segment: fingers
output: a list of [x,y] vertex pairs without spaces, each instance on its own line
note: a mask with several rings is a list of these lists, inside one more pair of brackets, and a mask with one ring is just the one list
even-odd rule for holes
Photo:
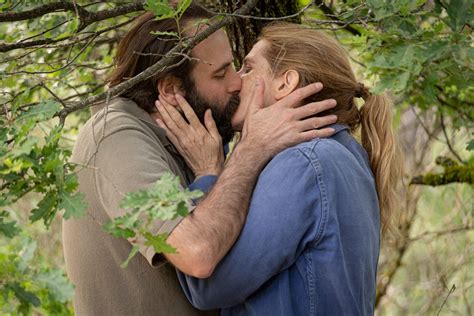
[[161,115],[164,122],[173,133],[177,133],[181,130],[185,130],[188,124],[184,120],[180,113],[172,106],[167,104],[166,102],[156,101],[155,104],[157,106],[158,110]]
[[300,137],[299,141],[302,142],[310,141],[315,138],[326,138],[331,136],[335,133],[335,129],[331,128],[323,128],[325,129],[320,129],[316,130],[314,129],[303,132],[299,134],[300,136],[298,137]]
[[332,99],[328,99],[322,101],[306,104],[298,108],[294,109],[295,113],[295,118],[300,119],[308,117],[325,111],[335,107],[337,103],[336,100]]
[[286,97],[275,104],[277,104],[283,107],[290,107],[294,108],[298,106],[302,100],[303,101],[306,98],[322,90],[323,86],[322,84],[318,82],[319,83],[313,83],[306,86],[298,89],[294,91]]
[[209,108],[207,111],[206,109],[204,120],[205,126],[208,131],[214,139],[220,139],[220,135],[217,128],[216,124],[212,116],[211,110]]
[[334,123],[338,120],[336,115],[327,115],[329,116],[319,117],[314,117],[308,118],[300,122],[299,122],[298,126],[300,131],[305,131],[313,129],[318,129],[322,127],[324,127]]
[[175,97],[180,107],[183,111],[185,116],[190,124],[194,126],[201,126],[201,124],[193,109],[185,99],[184,97],[176,93]]
[[178,150],[179,151],[181,151],[180,144],[178,139],[175,134],[171,131],[161,119],[157,118],[155,120],[159,127],[165,130],[166,134],[166,135],[169,139],[175,146]]

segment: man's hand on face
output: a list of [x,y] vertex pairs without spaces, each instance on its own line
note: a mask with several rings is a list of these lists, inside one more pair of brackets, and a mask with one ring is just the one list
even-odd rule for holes
[[242,139],[239,146],[244,144],[248,150],[255,150],[268,160],[284,149],[309,140],[319,137],[328,137],[334,134],[334,129],[330,128],[322,128],[328,125],[335,123],[338,118],[334,115],[330,115],[322,117],[309,117],[334,107],[336,103],[335,99],[330,99],[298,106],[306,98],[320,91],[323,87],[321,83],[314,83],[298,89],[269,107],[263,107],[264,103],[264,90],[265,88],[263,79],[257,76],[252,94],[249,100],[248,108],[242,131]]

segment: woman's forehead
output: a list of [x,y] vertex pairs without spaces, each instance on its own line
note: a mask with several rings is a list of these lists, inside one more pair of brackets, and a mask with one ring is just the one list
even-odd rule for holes
[[261,62],[261,61],[264,57],[264,51],[267,47],[268,46],[268,42],[264,40],[260,40],[255,44],[254,45],[251,50],[247,55],[244,60],[245,62],[252,63]]

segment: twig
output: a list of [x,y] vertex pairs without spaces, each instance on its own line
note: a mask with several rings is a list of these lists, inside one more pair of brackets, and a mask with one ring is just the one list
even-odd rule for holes
[[40,84],[41,88],[42,87],[46,90],[59,102],[64,106],[62,107],[66,107],[66,105],[64,101],[60,98],[51,90],[42,82]]
[[448,234],[461,232],[473,230],[474,228],[473,226],[460,226],[462,227],[458,227],[444,230],[436,231],[427,231],[409,239],[409,241],[416,241],[420,239],[424,238],[428,236],[439,237]]
[[461,157],[459,155],[454,149],[451,144],[451,143],[447,134],[446,128],[444,120],[444,116],[442,112],[440,112],[440,121],[443,133],[444,137],[445,135],[446,143],[451,153],[463,164],[465,164],[465,163]]
[[64,65],[62,67],[48,71],[33,71],[35,72],[27,71],[18,71],[14,72],[6,73],[6,75],[27,74],[49,74],[57,72],[62,70],[66,68],[72,64],[86,49],[98,35],[94,35],[81,49],[73,58]]
[[61,26],[66,23],[70,22],[71,20],[72,19],[67,19],[56,25],[39,33],[23,39],[18,42],[24,42],[33,38],[46,34],[46,33],[51,31]]
[[79,15],[83,28],[79,27],[79,31],[89,24],[99,21],[125,14],[137,11],[143,11],[143,3],[132,3],[121,6],[115,8],[92,13],[86,10],[82,7],[72,2],[60,1],[62,2],[51,3],[27,11],[17,12],[12,12],[0,13],[0,22],[10,22],[27,20],[39,17],[49,13],[71,11],[75,12]]
[[228,16],[247,19],[260,20],[272,21],[289,19],[300,16],[302,14],[309,8],[313,5],[313,2],[311,2],[305,6],[299,11],[293,14],[285,16],[279,17],[260,17],[256,16],[239,14],[233,13],[219,12],[215,12],[207,8],[204,8],[210,13],[216,15],[224,16]]
[[434,132],[429,131],[429,130],[424,123],[417,112],[416,111],[413,105],[410,105],[410,109],[414,114],[416,119],[425,132],[429,138],[432,138],[440,142],[444,142],[441,139],[434,135]]
[[439,310],[438,311],[437,316],[439,316],[440,313],[447,301],[447,300],[451,294],[455,291],[456,287],[454,283],[453,285],[448,293],[441,306]]
[[[323,0],[317,0],[315,2],[320,9],[322,10],[326,17],[327,16],[336,21],[340,20],[337,14],[336,16],[333,11],[330,7],[326,6]],[[361,34],[358,30],[354,28],[350,25],[347,25],[343,28],[348,31],[354,35],[361,35]]]
[[[129,13],[143,10],[143,4],[135,3],[108,10],[101,11],[94,13],[92,13],[84,9],[78,9],[81,15],[81,22],[75,34],[59,39],[45,39],[30,41],[26,41],[9,44],[0,44],[0,52],[5,52],[21,48],[26,48],[55,43],[67,40],[76,37],[78,33],[90,24],[111,18]],[[65,11],[73,11],[74,7],[72,3],[60,2],[66,6],[58,6],[61,8],[71,8]],[[7,21],[1,18],[6,19],[10,13],[0,14],[0,22]],[[26,12],[12,13],[15,14],[21,14],[30,12],[32,11],[24,11]],[[43,6],[44,7],[53,8],[52,4]],[[107,29],[114,29],[118,27],[117,25]],[[42,14],[48,13],[53,11],[48,11]],[[29,19],[30,17],[24,18]]]

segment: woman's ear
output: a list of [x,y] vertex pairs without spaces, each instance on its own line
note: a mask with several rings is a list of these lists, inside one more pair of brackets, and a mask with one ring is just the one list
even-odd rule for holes
[[279,100],[290,94],[292,92],[298,87],[300,80],[300,75],[296,70],[290,69],[278,77],[274,78],[272,86],[274,94],[275,100]]
[[158,81],[157,87],[160,97],[166,102],[174,106],[178,106],[178,104],[175,98],[175,94],[179,93],[180,94],[184,96],[183,92],[181,90],[181,81],[177,78],[173,76],[166,76],[166,77]]

